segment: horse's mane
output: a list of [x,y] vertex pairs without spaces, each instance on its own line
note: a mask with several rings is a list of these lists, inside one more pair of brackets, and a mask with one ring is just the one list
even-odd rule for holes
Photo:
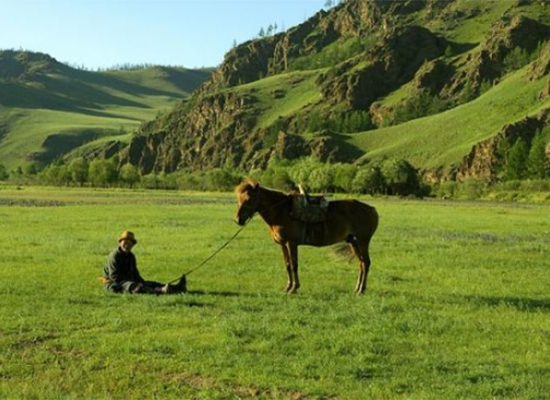
[[251,188],[259,186],[259,182],[251,178],[247,177],[237,186],[236,185],[235,192],[236,194],[240,194],[242,193],[249,188]]
[[[260,182],[254,179],[247,177],[235,188],[235,192],[238,196],[239,195],[245,191],[250,188],[255,188],[260,187]],[[263,187],[262,188],[263,190],[271,193],[275,195],[283,196],[287,196],[287,194],[276,190]]]

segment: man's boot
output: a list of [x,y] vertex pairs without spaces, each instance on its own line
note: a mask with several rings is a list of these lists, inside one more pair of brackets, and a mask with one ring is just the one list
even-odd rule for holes
[[175,293],[185,293],[187,292],[186,281],[186,277],[187,276],[183,275],[182,276],[177,284],[172,286],[172,287],[175,291]]

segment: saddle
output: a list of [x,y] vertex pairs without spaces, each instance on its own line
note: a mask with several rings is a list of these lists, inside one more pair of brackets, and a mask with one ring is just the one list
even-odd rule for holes
[[300,194],[294,194],[292,197],[292,202],[291,217],[300,221],[310,223],[324,222],[327,218],[328,208],[329,203],[323,195],[315,196],[308,195],[300,186]]

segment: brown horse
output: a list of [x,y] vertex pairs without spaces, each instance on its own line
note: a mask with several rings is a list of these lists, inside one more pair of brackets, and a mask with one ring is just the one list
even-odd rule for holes
[[294,219],[291,212],[294,195],[281,192],[261,187],[259,183],[251,179],[247,179],[235,188],[238,200],[238,209],[234,220],[243,227],[257,212],[269,226],[271,236],[277,244],[281,246],[288,276],[288,282],[285,290],[289,293],[295,293],[300,286],[298,271],[298,245],[326,246],[340,242],[348,242],[359,262],[359,274],[355,289],[356,294],[361,294],[366,290],[367,277],[371,263],[369,255],[369,243],[378,226],[378,215],[375,208],[356,200],[349,200],[331,201],[328,205],[326,220],[322,222],[309,223]]

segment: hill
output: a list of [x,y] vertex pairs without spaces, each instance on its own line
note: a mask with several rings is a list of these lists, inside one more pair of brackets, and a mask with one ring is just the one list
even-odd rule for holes
[[246,42],[228,52],[223,63],[186,104],[180,103],[169,113],[142,125],[127,147],[119,153],[121,161],[138,165],[144,174],[154,171],[171,172],[180,169],[202,170],[214,167],[231,166],[247,170],[266,167],[270,160],[313,156],[321,160],[369,163],[389,157],[408,160],[430,180],[462,179],[472,176],[494,178],[508,148],[520,138],[528,143],[548,125],[550,52],[550,10],[543,1],[515,0],[488,1],[466,0],[346,0],[328,11],[321,11],[306,22],[283,33]]
[[111,156],[130,141],[132,131],[138,128],[141,123],[154,118],[160,113],[169,111],[177,103],[186,97],[211,75],[211,70],[191,70],[180,68],[154,66],[145,68],[94,72],[75,69],[63,64],[46,54],[22,51],[0,50],[0,161],[9,168],[32,164],[39,167],[72,153],[106,156]]

